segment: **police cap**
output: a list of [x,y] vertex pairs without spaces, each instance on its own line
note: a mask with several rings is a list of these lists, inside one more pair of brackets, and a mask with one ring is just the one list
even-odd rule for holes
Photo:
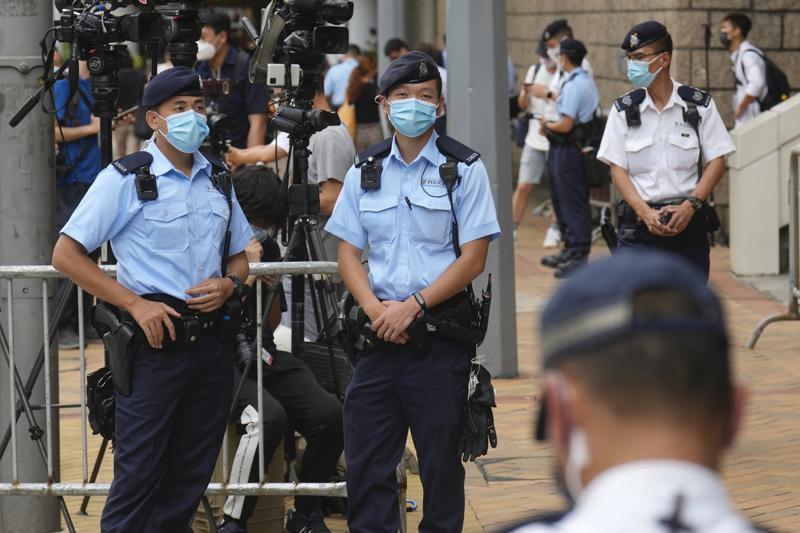
[[431,80],[442,80],[438,67],[433,59],[428,55],[422,52],[414,51],[400,57],[392,62],[381,77],[379,83],[379,89],[381,94],[385,96],[396,86],[405,83],[420,83]]
[[[586,354],[642,333],[667,339],[688,334],[716,338],[726,347],[728,340],[721,303],[698,268],[678,256],[664,252],[652,251],[642,252],[623,250],[605,259],[593,262],[580,269],[555,292],[543,310],[540,323],[542,364],[545,369],[554,367],[565,361],[578,359]],[[697,312],[667,309],[657,317],[644,316],[636,310],[637,295],[650,290],[663,290],[678,291],[688,298]],[[536,430],[537,439],[543,440],[545,436],[545,407],[542,406]]]
[[569,28],[567,19],[557,19],[549,24],[545,29],[542,35],[542,40],[546,41],[552,38],[557,34],[562,31]]
[[622,49],[627,52],[632,52],[669,35],[666,26],[657,21],[652,20],[640,23],[632,27],[626,35],[621,45]]
[[200,96],[204,96],[202,81],[199,74],[190,68],[181,66],[177,66],[162,72],[151,79],[144,89],[142,101],[142,106],[146,109],[153,109],[165,101],[175,96],[181,95]]

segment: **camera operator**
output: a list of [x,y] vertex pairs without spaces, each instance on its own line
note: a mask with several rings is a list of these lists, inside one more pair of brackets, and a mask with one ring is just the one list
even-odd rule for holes
[[231,139],[232,146],[242,148],[263,145],[266,133],[268,98],[268,92],[265,84],[254,84],[249,81],[248,72],[250,57],[245,51],[237,49],[229,44],[231,29],[231,21],[227,14],[220,12],[209,12],[205,18],[201,39],[213,47],[214,55],[208,60],[201,60],[195,65],[195,69],[204,80],[230,80],[230,90],[229,94],[219,94],[209,97],[207,103],[215,105],[215,111],[226,115],[232,120]]
[[[273,338],[273,332],[280,319],[280,313],[285,304],[276,300],[268,313],[267,322],[262,332],[263,348],[261,362],[263,366],[264,456],[267,461],[272,456],[286,434],[287,427],[297,429],[306,440],[307,444],[298,478],[302,482],[328,482],[343,449],[342,408],[340,401],[321,387],[305,363],[288,352],[278,351]],[[233,179],[237,195],[246,217],[255,226],[262,228],[274,228],[284,226],[287,207],[281,197],[281,182],[277,175],[265,166],[248,166],[238,170]],[[321,497],[299,496],[295,498],[295,509],[289,511],[285,529],[290,533],[324,533],[329,531],[324,523],[320,509]],[[255,507],[257,497],[230,496],[224,506],[225,518],[222,533],[243,533]],[[256,231],[261,240],[252,239],[245,251],[250,262],[276,262],[282,259],[277,242],[264,231]],[[256,302],[255,297],[255,276],[250,276],[246,283],[252,287],[246,306],[248,318],[245,323],[250,325],[245,333],[248,340],[249,354],[238,351],[239,360],[234,369],[235,381],[239,381],[248,356],[254,351]],[[236,403],[236,420],[247,406],[257,406],[257,368],[252,366]],[[258,482],[258,460],[254,452],[251,467],[240,469],[251,482]],[[268,287],[277,281],[270,276],[262,276]],[[252,446],[257,446],[257,433],[252,440]]]
[[[337,257],[339,239],[323,229],[331,214],[338,198],[346,174],[352,164],[355,153],[355,148],[346,126],[341,124],[336,126],[330,126],[311,136],[309,143],[309,155],[308,184],[319,184],[320,194],[320,205],[319,224],[321,237],[327,260],[333,261]],[[227,154],[227,161],[233,165],[258,162],[264,159],[274,161],[276,151],[284,156],[289,153],[289,135],[280,131],[274,143],[242,150],[232,149]],[[313,304],[308,290],[305,299],[305,333],[308,338],[315,339],[318,335]],[[320,83],[312,104],[312,109],[331,110]],[[289,299],[291,296],[291,283],[287,277],[283,286]],[[284,318],[284,325],[290,326],[290,316]],[[335,275],[334,279],[339,283],[339,278]]]
[[[92,116],[92,108],[94,101],[91,91],[91,81],[86,61],[79,61],[78,84],[70,100],[70,85],[67,79],[58,80],[54,86],[53,95],[56,112],[55,137],[58,146],[56,158],[57,226],[59,230],[64,226],[95,179],[100,169],[100,152],[97,137],[100,127],[100,118]],[[75,297],[70,297],[61,322],[58,334],[58,344],[60,349],[74,349],[79,348],[77,303]]]
[[[194,71],[178,65],[154,77],[145,88],[141,105],[148,110],[146,120],[155,137],[144,150],[119,159],[101,172],[62,231],[52,255],[52,264],[85,290],[107,303],[95,307],[95,318],[115,314],[121,322],[105,338],[114,379],[116,428],[113,480],[101,521],[102,532],[185,532],[210,479],[221,444],[233,386],[230,372],[233,333],[225,327],[232,312],[219,312],[241,298],[249,269],[244,249],[253,234],[229,186],[224,164],[197,151],[208,132],[202,84]],[[117,281],[104,274],[86,254],[110,239],[119,264]]]

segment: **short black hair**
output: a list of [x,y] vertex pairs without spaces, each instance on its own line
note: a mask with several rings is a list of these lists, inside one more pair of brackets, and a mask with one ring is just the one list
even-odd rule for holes
[[563,38],[574,38],[573,30],[569,25],[565,26],[565,27],[553,34],[551,38],[556,38],[560,40]]
[[652,46],[656,52],[661,52],[666,51],[672,54],[673,50],[673,41],[671,35],[667,32],[665,36],[651,43],[650,46]]
[[283,227],[286,221],[288,207],[281,179],[272,168],[264,165],[249,165],[237,169],[231,177],[238,202],[249,223],[267,229],[279,227]]
[[355,44],[350,44],[347,49],[347,53],[351,55],[361,55],[361,50],[359,46]]
[[398,52],[403,49],[409,50],[409,48],[406,42],[399,38],[395,37],[388,40],[384,48],[384,55],[388,57],[392,52]]
[[560,53],[568,58],[572,64],[572,65],[577,67],[581,65],[583,60],[587,55],[576,51],[563,51],[563,49]]
[[746,14],[739,12],[728,13],[722,22],[729,22],[733,25],[741,30],[743,38],[747,38],[748,35],[752,27],[752,21]]
[[[618,341],[592,348],[563,362],[559,367],[583,384],[593,400],[602,403],[620,418],[656,418],[679,424],[699,424],[719,431],[727,428],[732,412],[732,392],[733,388],[727,341],[718,337],[702,333],[676,334],[648,332],[634,334]],[[634,312],[638,319],[658,321],[673,315],[701,317],[703,311],[686,293],[672,289],[656,289],[641,292],[634,300]]]
[[231,32],[231,21],[227,13],[220,11],[210,11],[203,17],[203,24],[212,28],[217,35],[224,30],[229,36]]

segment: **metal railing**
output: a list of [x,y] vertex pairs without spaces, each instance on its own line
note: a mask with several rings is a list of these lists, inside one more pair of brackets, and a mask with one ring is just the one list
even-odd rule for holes
[[784,321],[800,321],[800,204],[800,189],[798,176],[800,163],[800,146],[796,146],[791,152],[790,157],[789,201],[790,207],[789,234],[789,302],[787,312],[766,317],[759,322],[752,334],[746,346],[750,349],[754,349],[757,342],[768,325],[772,323]]
[[[0,284],[6,285],[6,312],[8,336],[3,335],[0,326],[0,349],[4,354],[9,367],[8,391],[10,403],[10,440],[12,477],[10,481],[0,479],[0,495],[58,496],[67,527],[71,531],[75,531],[62,496],[98,496],[108,494],[110,483],[95,483],[99,463],[90,477],[89,471],[86,392],[86,360],[83,291],[77,287],[80,390],[80,404],[54,404],[51,375],[51,336],[54,329],[50,319],[50,305],[48,295],[48,280],[63,278],[62,274],[51,266],[0,266]],[[35,364],[25,387],[17,369],[14,330],[14,279],[40,279],[42,284],[44,395],[44,406],[31,407],[27,398],[18,398],[18,389],[29,397],[39,372]],[[206,495],[265,495],[276,496],[305,495],[346,497],[346,483],[266,483],[264,449],[263,416],[257,419],[258,439],[259,483],[209,483]],[[62,482],[55,479],[53,463],[53,410],[80,408],[82,478],[81,482]],[[17,422],[24,413],[33,436],[38,431],[39,438],[35,438],[47,469],[47,483],[20,480],[18,461]],[[336,262],[281,262],[277,263],[251,263],[249,272],[254,275],[327,274],[336,272]],[[256,293],[256,324],[260,324],[264,310],[262,301],[263,281],[257,276]],[[222,476],[225,481],[229,480],[228,433],[227,428],[223,438]],[[257,363],[257,393],[258,411],[262,413],[263,399],[263,367]],[[45,413],[45,430],[41,433],[32,409],[43,409]],[[256,353],[261,355],[262,337],[261,327],[256,327]],[[111,276],[116,276],[116,266],[102,266],[103,270]],[[405,487],[405,469],[397,486]],[[399,494],[401,506],[405,507],[405,491]],[[0,459],[5,451],[4,447],[0,452]],[[40,442],[43,435],[46,443]]]

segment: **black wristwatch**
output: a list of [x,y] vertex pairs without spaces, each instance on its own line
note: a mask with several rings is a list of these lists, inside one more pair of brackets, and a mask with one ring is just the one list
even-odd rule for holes
[[421,294],[420,292],[416,292],[412,295],[415,300],[421,309],[423,311],[427,311],[427,304],[424,298]]
[[552,91],[550,90],[549,89],[546,95],[547,99],[552,99]]
[[248,288],[238,276],[234,275],[225,276],[233,281],[233,293],[236,298],[241,300],[247,294]]
[[696,197],[690,196],[685,199],[689,202],[696,212],[703,208],[705,202]]

